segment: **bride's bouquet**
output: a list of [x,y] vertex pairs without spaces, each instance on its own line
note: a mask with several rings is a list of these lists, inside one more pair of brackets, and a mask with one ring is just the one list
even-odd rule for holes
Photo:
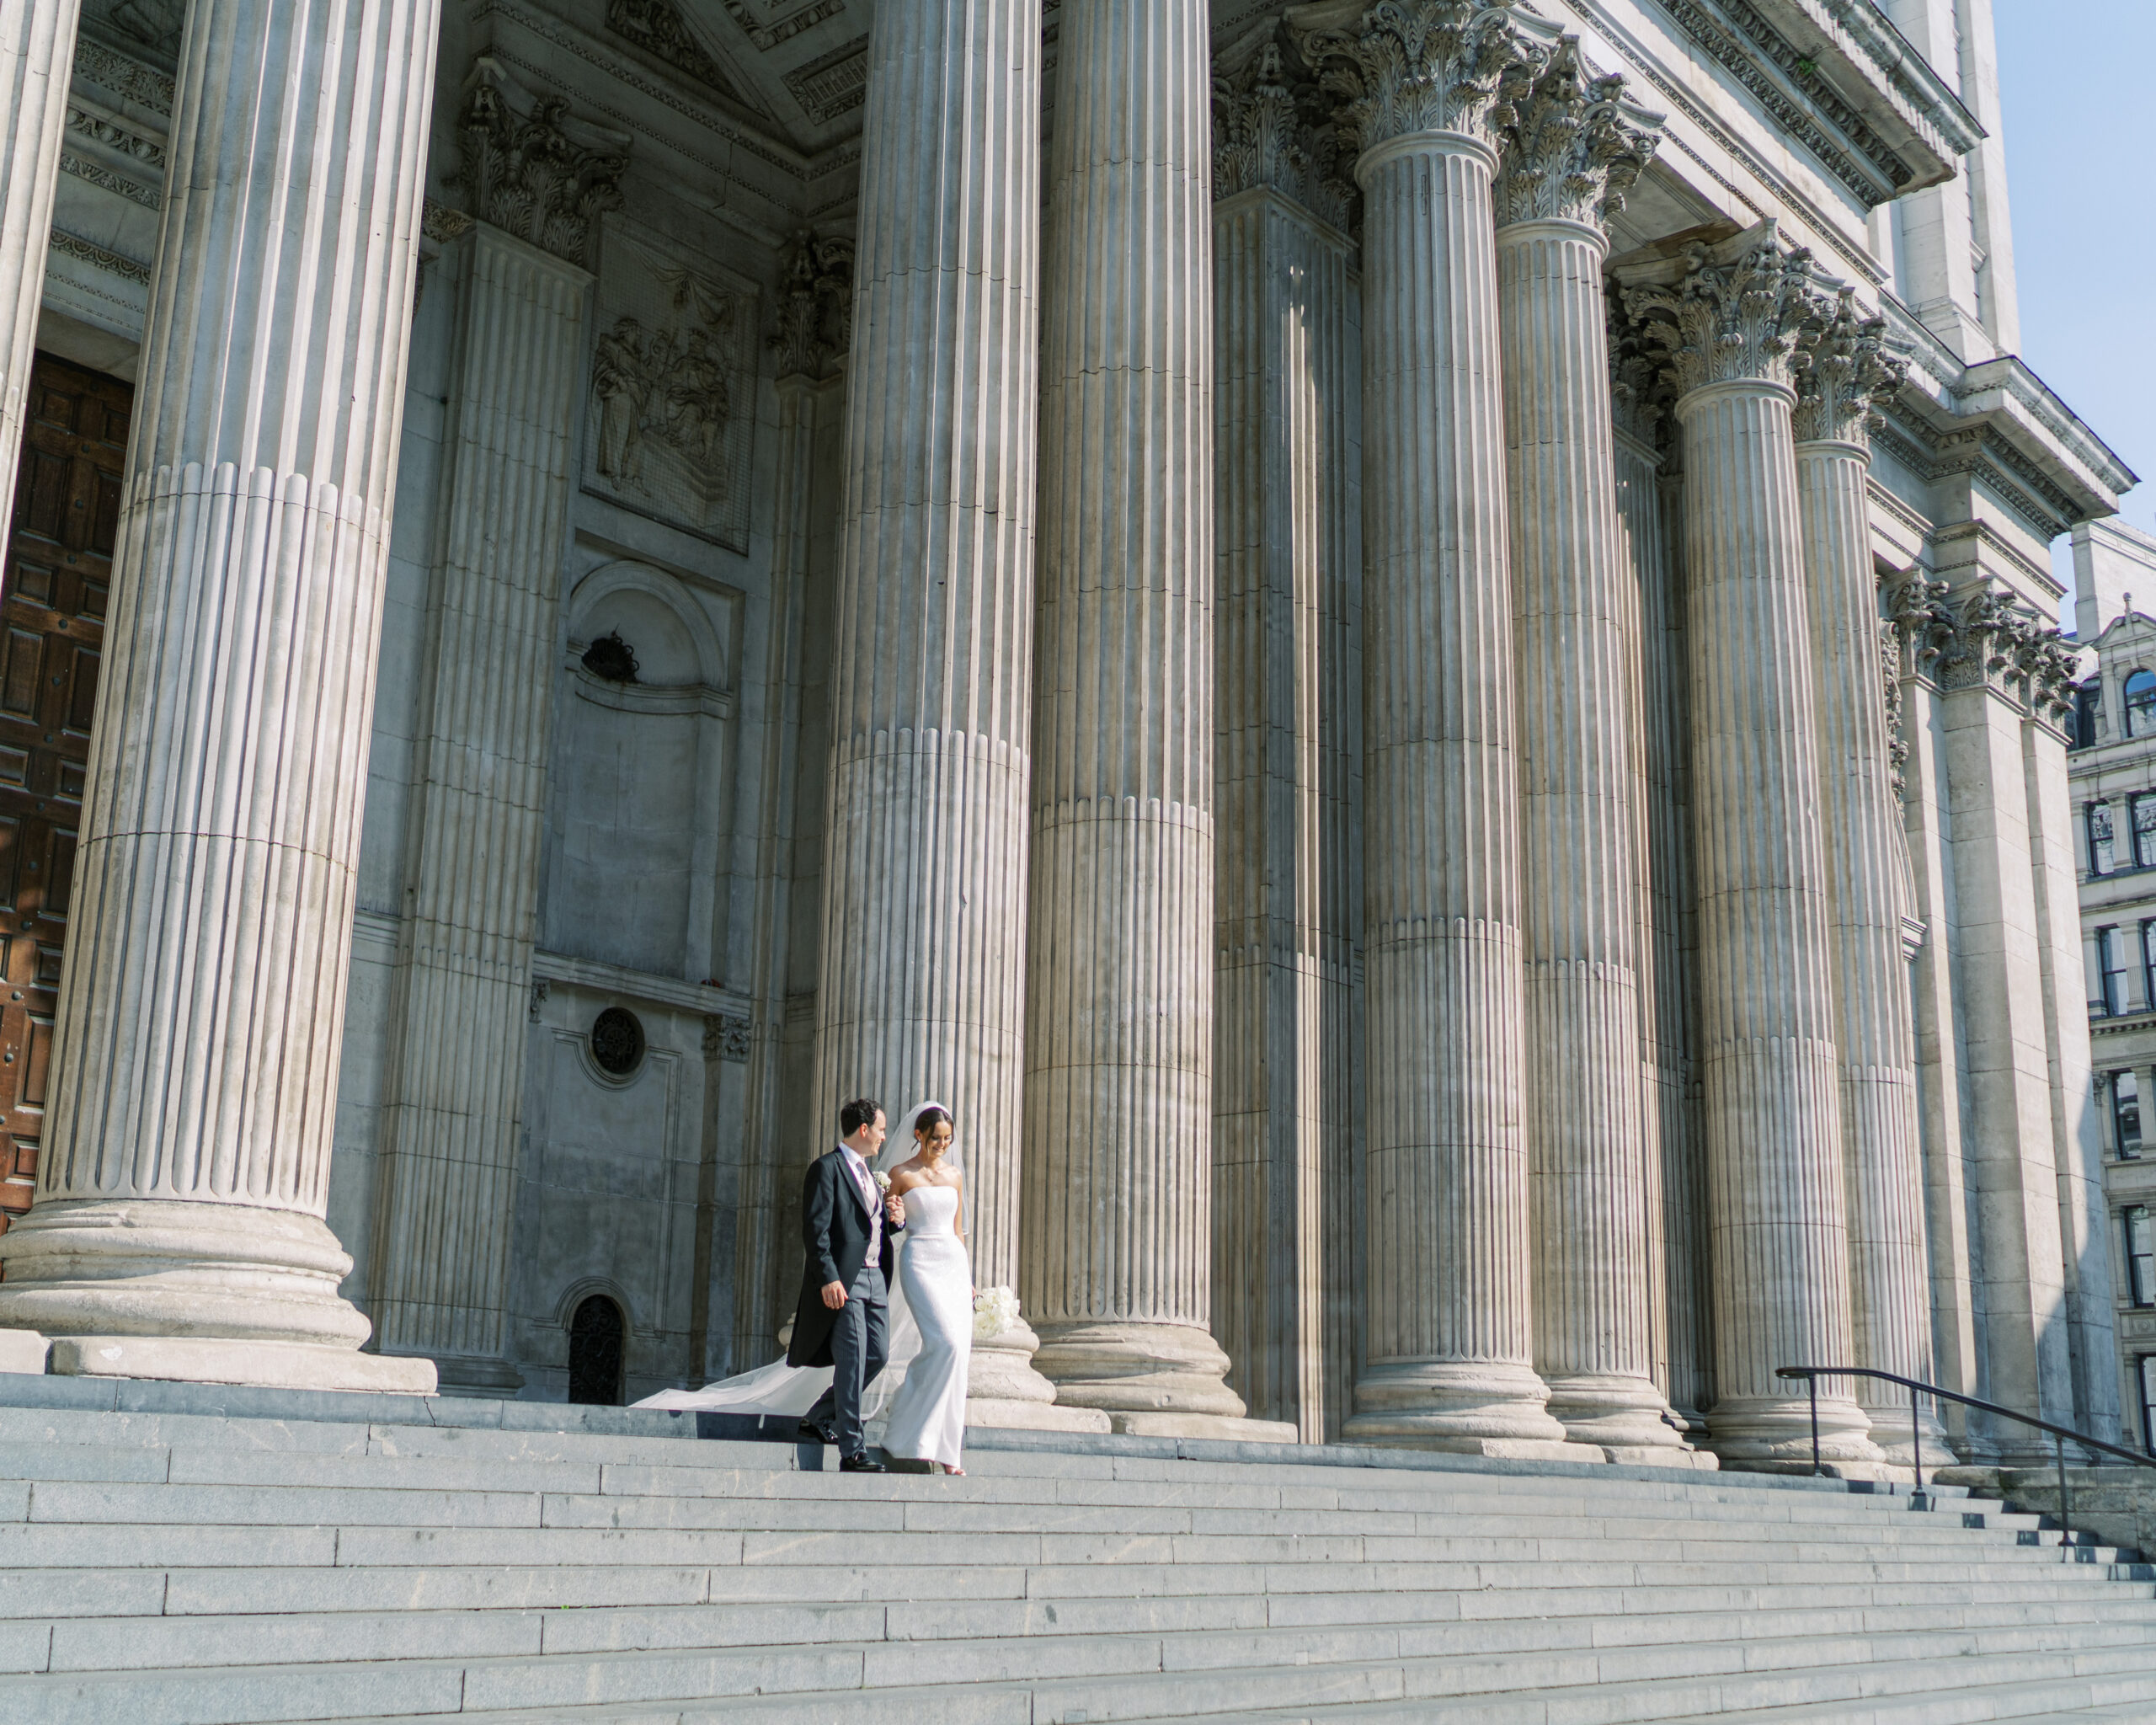
[[997,1286],[979,1290],[974,1300],[974,1339],[982,1340],[991,1338],[1016,1326],[1020,1317],[1020,1305],[1014,1290],[1007,1286]]

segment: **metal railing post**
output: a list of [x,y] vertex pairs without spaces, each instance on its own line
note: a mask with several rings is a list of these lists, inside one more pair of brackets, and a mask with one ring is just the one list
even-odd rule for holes
[[[2055,1431],[2052,1434],[2061,1496],[2060,1518],[2062,1530],[2062,1548],[2071,1547],[2072,1537],[2068,1518],[2069,1503],[2068,1478],[2063,1453],[2063,1439]],[[2063,1562],[2070,1560],[2063,1554]]]
[[1909,1393],[1915,1477],[1915,1488],[1912,1499],[1912,1509],[1929,1508],[1924,1492],[1918,1397],[1919,1392],[1912,1385]]
[[1816,1374],[1806,1376],[1810,1402],[1810,1417],[1813,1477],[1822,1477],[1823,1471],[1821,1461]]

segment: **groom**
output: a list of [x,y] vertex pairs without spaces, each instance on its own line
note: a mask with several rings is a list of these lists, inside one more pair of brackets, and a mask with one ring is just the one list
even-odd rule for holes
[[887,1297],[894,1255],[892,1236],[905,1226],[902,1200],[882,1197],[867,1165],[886,1138],[886,1117],[875,1101],[862,1098],[844,1103],[840,1112],[841,1144],[811,1166],[804,1183],[802,1213],[806,1265],[787,1362],[795,1367],[834,1366],[834,1382],[800,1422],[802,1431],[839,1449],[842,1471],[877,1472],[887,1470],[867,1457],[861,1408],[863,1391],[879,1373],[888,1355]]

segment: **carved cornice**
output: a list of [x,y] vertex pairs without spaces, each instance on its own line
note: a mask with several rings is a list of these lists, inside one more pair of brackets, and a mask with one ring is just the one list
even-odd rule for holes
[[564,97],[531,93],[492,56],[481,56],[467,82],[467,99],[459,131],[464,153],[454,181],[469,190],[478,218],[579,266],[589,267],[596,217],[622,201],[618,182],[627,168],[631,137],[575,120]]
[[1353,227],[1357,190],[1338,170],[1343,144],[1330,122],[1329,101],[1310,79],[1295,75],[1270,24],[1218,56],[1212,85],[1214,195],[1219,200],[1252,190],[1269,188],[1342,230]]
[[1496,148],[1501,129],[1512,118],[1508,100],[1524,90],[1530,67],[1529,51],[1502,0],[1378,0],[1364,8],[1362,0],[1318,0],[1318,3],[1290,6],[1283,15],[1305,61],[1318,70],[1322,87],[1341,99],[1340,123],[1358,149],[1364,151],[1393,138],[1435,132],[1465,135]]
[[1625,193],[1643,172],[1658,142],[1657,134],[1622,112],[1622,76],[1590,77],[1583,63],[1577,37],[1567,35],[1550,50],[1527,92],[1512,104],[1512,120],[1503,130],[1503,148],[1497,184],[1497,222],[1501,226],[1536,220],[1566,219],[1602,227],[1609,216],[1623,207]]
[[1908,375],[1906,362],[1886,351],[1884,318],[1859,318],[1854,306],[1853,288],[1841,288],[1832,313],[1806,333],[1794,360],[1797,400],[1793,414],[1796,441],[1831,441],[1868,445],[1870,435],[1885,425],[1876,406],[1897,394]]
[[77,37],[73,59],[75,74],[115,94],[139,103],[155,112],[169,116],[175,96],[175,80],[163,71],[147,66],[84,34]]
[[850,346],[854,243],[851,238],[816,236],[812,231],[802,232],[796,243],[774,332],[768,343],[776,357],[776,376],[822,377]]
[[1666,355],[1666,371],[1680,398],[1710,384],[1741,380],[1790,384],[1799,335],[1820,307],[1810,287],[1812,257],[1808,250],[1784,244],[1772,220],[1715,247],[1694,243],[1685,250],[1678,278],[1668,286],[1652,283],[1626,288],[1625,307]]

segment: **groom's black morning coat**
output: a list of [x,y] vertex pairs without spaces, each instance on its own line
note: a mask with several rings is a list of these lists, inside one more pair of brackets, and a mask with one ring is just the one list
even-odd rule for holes
[[[835,1280],[850,1291],[866,1260],[871,1231],[871,1212],[865,1207],[858,1186],[846,1167],[846,1152],[835,1149],[811,1165],[805,1178],[802,1206],[803,1239],[807,1259],[787,1360],[788,1365],[814,1367],[834,1365],[830,1336],[838,1314],[823,1304],[821,1289]],[[893,1278],[895,1234],[903,1227],[885,1219],[879,1263],[888,1285]],[[871,1176],[869,1188],[880,1205],[882,1196]]]

